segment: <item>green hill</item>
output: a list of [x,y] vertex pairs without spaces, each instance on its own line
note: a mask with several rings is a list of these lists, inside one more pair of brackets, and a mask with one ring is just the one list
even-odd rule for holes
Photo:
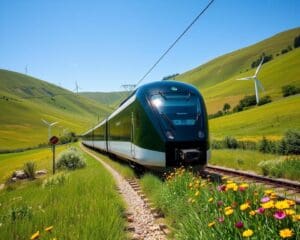
[[114,109],[119,105],[121,100],[126,98],[128,96],[128,92],[124,91],[120,91],[118,92],[80,92],[79,94],[83,96],[94,100],[99,103],[108,107],[112,109]]
[[41,143],[47,142],[47,127],[42,123],[41,118],[50,121],[59,121],[58,126],[53,128],[53,134],[60,135],[64,129],[78,133],[82,132],[96,123],[100,119],[106,116],[110,110],[106,107],[94,101],[83,96],[78,95],[60,87],[54,85],[26,75],[6,70],[0,70],[0,106],[1,110],[0,121],[0,150],[20,148],[35,146]]
[[264,64],[259,74],[259,78],[264,86],[266,91],[262,95],[269,95],[274,99],[278,99],[281,95],[281,86],[288,84],[300,86],[300,49],[295,49],[285,54],[281,54],[281,51],[289,46],[293,46],[294,38],[300,34],[300,28],[296,28],[285,32],[280,33],[272,37],[250,46],[224,55],[217,58],[194,69],[175,77],[175,79],[193,84],[202,92],[207,104],[209,113],[213,113],[221,109],[226,102],[232,105],[236,105],[241,98],[246,95],[254,95],[254,84],[250,81],[236,81],[237,78],[248,76],[252,76],[255,72],[255,68],[251,68],[251,63],[259,58],[263,53],[274,56],[272,60]]

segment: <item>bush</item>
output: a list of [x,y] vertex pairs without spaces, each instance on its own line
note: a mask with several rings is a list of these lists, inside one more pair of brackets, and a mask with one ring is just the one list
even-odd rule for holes
[[80,153],[76,148],[72,148],[70,149],[65,151],[61,153],[56,164],[57,169],[64,168],[72,170],[85,167],[86,165],[85,159],[83,157]]
[[294,95],[300,93],[300,88],[295,87],[297,86],[291,85],[286,85],[282,87],[282,91],[283,97],[288,97],[286,96]]
[[67,180],[68,180],[68,176],[67,175],[63,173],[58,173],[60,174],[57,174],[48,178],[49,179],[44,180],[42,185],[44,188],[47,187],[51,187],[57,185],[64,185]]
[[290,130],[286,132],[283,138],[280,142],[278,148],[278,152],[282,154],[294,154],[299,155],[300,153],[300,131],[294,130]]
[[295,36],[294,43],[294,48],[296,48],[300,47],[300,35],[296,37]]
[[224,146],[227,148],[232,149],[236,149],[238,146],[238,142],[235,138],[230,136],[226,136],[223,141],[224,141]]
[[255,150],[257,149],[257,145],[256,142],[252,141],[238,141],[238,148],[246,150]]
[[256,96],[254,95],[250,95],[252,96],[246,96],[242,99],[240,101],[240,103],[239,103],[242,108],[248,107],[256,105]]
[[25,162],[23,169],[25,173],[28,177],[28,178],[32,179],[36,179],[35,178],[36,164],[33,162],[27,162],[26,164]]
[[276,153],[277,151],[277,146],[275,142],[269,140],[265,137],[263,137],[261,141],[259,141],[258,145],[258,149],[260,152],[267,153]]
[[272,102],[271,97],[269,96],[265,96],[261,98],[258,104],[259,106],[262,105]]

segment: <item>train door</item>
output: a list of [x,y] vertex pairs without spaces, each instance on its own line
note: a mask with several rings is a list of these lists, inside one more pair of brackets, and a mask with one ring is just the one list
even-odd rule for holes
[[131,112],[131,145],[130,143],[131,147],[131,157],[134,158],[135,158],[135,152],[134,137],[134,114],[135,113]]
[[109,141],[108,136],[108,119],[106,119],[105,128],[105,139],[104,137],[105,141],[106,152],[108,152],[109,151],[108,146],[108,139]]

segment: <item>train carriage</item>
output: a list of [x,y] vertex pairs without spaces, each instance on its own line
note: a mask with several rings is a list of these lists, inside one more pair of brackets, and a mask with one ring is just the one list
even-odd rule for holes
[[113,112],[110,116],[95,127],[83,134],[83,144],[117,156],[132,162],[150,168],[164,168],[170,166],[177,166],[183,164],[190,164],[205,165],[210,156],[208,124],[205,105],[202,97],[198,90],[192,86],[184,83],[173,81],[162,81],[144,85],[140,87]]

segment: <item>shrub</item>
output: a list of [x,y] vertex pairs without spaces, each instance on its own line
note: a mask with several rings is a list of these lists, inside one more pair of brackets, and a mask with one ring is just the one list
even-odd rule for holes
[[224,141],[224,144],[226,148],[232,149],[236,149],[238,146],[238,142],[235,138],[230,136],[226,136],[223,141]]
[[59,170],[59,168],[64,168],[72,170],[79,168],[82,168],[86,166],[86,164],[85,160],[78,150],[75,148],[70,148],[70,149],[65,151],[61,153],[56,164],[56,166]]
[[51,187],[57,185],[64,185],[67,180],[68,180],[68,176],[64,173],[59,173],[44,180],[42,185],[44,188],[47,187]]
[[212,149],[220,149],[224,148],[224,146],[223,141],[217,140],[212,140],[211,145]]
[[294,130],[290,130],[286,132],[281,142],[280,143],[279,148],[282,154],[294,154],[299,155],[300,153],[300,131]]
[[261,141],[259,141],[258,145],[258,149],[260,152],[267,153],[276,153],[277,151],[277,146],[275,142],[269,140],[265,137],[263,137]]
[[296,48],[300,47],[300,35],[296,37],[295,36],[294,43],[294,48]]
[[252,141],[238,141],[238,148],[246,150],[255,150],[257,149],[257,145],[256,142]]
[[261,98],[258,104],[259,106],[262,105],[272,102],[271,97],[269,96],[265,96]]
[[242,99],[240,101],[240,106],[243,108],[252,106],[256,105],[256,96],[254,95],[249,95],[251,96],[246,96]]
[[36,179],[35,178],[36,164],[33,162],[28,162],[24,164],[24,168],[23,169],[25,173],[28,177],[28,178],[32,179]]
[[282,91],[283,97],[288,97],[286,96],[294,95],[300,93],[300,88],[295,87],[297,86],[291,85],[286,85],[282,87]]

